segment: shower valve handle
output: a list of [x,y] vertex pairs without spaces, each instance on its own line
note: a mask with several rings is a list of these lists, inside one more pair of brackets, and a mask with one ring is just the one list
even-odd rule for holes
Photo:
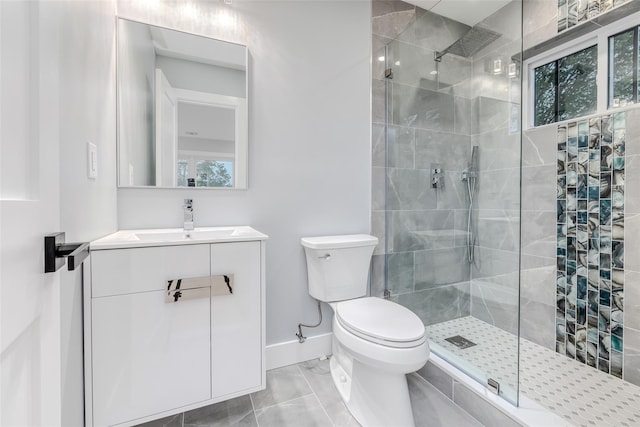
[[443,188],[444,184],[444,176],[443,169],[439,167],[432,167],[431,170],[431,187],[434,188]]

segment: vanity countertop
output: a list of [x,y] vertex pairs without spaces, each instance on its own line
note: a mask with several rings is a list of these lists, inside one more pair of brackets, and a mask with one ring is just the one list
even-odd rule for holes
[[118,249],[163,246],[215,243],[246,241],[267,240],[268,236],[248,226],[229,226],[227,227],[198,227],[190,231],[185,231],[181,228],[165,229],[151,229],[121,230],[90,243],[90,250]]

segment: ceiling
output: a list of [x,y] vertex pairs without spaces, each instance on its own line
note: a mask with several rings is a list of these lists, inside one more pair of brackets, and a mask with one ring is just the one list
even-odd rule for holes
[[150,25],[149,30],[157,55],[161,55],[240,70],[246,70],[246,49],[244,46],[210,38]]
[[178,136],[219,141],[235,141],[235,110],[230,108],[219,107],[211,105],[178,101]]
[[474,26],[512,1],[513,0],[403,0],[421,8],[463,23],[470,26]]

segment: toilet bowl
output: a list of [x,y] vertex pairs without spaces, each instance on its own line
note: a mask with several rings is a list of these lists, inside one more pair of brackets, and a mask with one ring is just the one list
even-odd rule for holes
[[328,302],[334,311],[333,322],[332,356],[330,362],[332,378],[346,406],[359,423],[364,426],[413,426],[414,422],[408,388],[406,374],[418,370],[427,362],[429,351],[424,325],[414,313],[399,304],[379,298],[366,297],[369,262],[378,238],[366,235],[350,235],[310,238],[302,239],[307,261],[310,294],[321,301]]
[[358,422],[364,426],[413,426],[414,422],[406,378],[406,374],[417,370],[424,366],[427,361],[429,352],[428,344],[423,324],[414,313],[398,304],[378,298],[362,298],[334,304],[333,331],[333,356],[330,363],[333,380],[348,408]]

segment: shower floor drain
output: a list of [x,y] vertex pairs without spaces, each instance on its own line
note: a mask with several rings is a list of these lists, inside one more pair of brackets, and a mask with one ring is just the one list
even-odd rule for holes
[[465,349],[476,345],[475,343],[459,335],[458,335],[447,338],[445,338],[445,341],[447,341],[451,343],[457,347],[461,349]]

